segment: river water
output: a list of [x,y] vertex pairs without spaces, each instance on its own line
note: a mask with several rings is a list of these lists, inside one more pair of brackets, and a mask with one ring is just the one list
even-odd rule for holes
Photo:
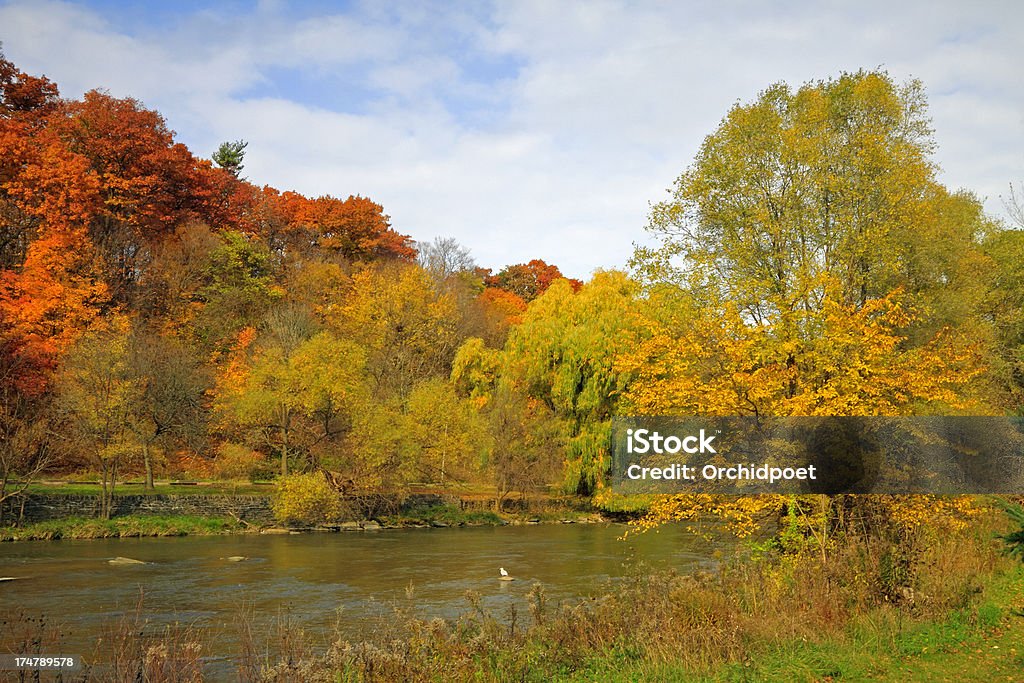
[[[148,633],[174,622],[187,624],[201,632],[225,654],[237,649],[239,610],[248,608],[258,633],[266,634],[283,614],[310,633],[327,637],[335,627],[351,638],[365,636],[382,623],[380,617],[398,607],[420,617],[454,618],[468,611],[467,590],[479,594],[483,607],[503,615],[513,603],[526,616],[526,594],[535,582],[542,583],[552,604],[598,594],[637,568],[690,570],[712,563],[713,547],[675,526],[619,540],[627,527],[611,524],[548,524],[523,526],[390,530],[363,532],[0,543],[0,576],[24,577],[0,584],[0,614],[19,610],[63,625],[65,654],[89,655],[103,629],[136,605],[142,592]],[[110,565],[109,558],[126,557],[146,562],[139,565]],[[504,567],[515,581],[499,581],[499,567]],[[242,562],[227,561],[229,556],[246,556]]]

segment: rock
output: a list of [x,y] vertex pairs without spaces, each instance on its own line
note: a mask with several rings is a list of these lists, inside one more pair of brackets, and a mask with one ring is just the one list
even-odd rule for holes
[[514,577],[508,576],[500,576],[499,579],[501,581],[515,581]]
[[435,528],[448,528],[449,524],[442,522],[434,520],[430,522],[430,525]]
[[108,563],[114,565],[137,565],[146,564],[146,562],[135,559],[123,557],[118,557],[108,560]]
[[232,556],[225,558],[230,562],[240,562],[248,559],[247,557],[243,556]]
[[376,521],[371,520],[363,523],[362,530],[370,531],[374,531],[379,530],[383,527]]
[[349,522],[342,522],[339,526],[339,531],[356,531],[360,530],[360,526],[358,522],[351,521]]
[[0,577],[0,582],[4,582],[13,581],[25,578],[26,577]]
[[273,535],[278,534],[290,534],[291,532],[289,529],[272,527],[270,528],[261,529],[259,533],[263,534]]

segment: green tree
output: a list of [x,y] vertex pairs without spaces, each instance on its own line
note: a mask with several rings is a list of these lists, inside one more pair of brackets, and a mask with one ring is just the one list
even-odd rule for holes
[[363,404],[361,376],[364,356],[360,348],[327,332],[320,332],[310,336],[299,314],[293,314],[297,319],[277,321],[271,328],[275,331],[258,344],[250,365],[239,382],[224,387],[219,402],[220,410],[242,429],[257,430],[267,447],[277,452],[280,458],[282,476],[289,474],[289,462],[296,456],[307,456],[322,440],[334,438],[351,419],[354,406]]
[[633,262],[646,284],[685,284],[689,291],[735,302],[744,316],[758,323],[775,320],[796,310],[820,308],[829,282],[838,282],[840,301],[860,306],[901,286],[914,293],[946,288],[959,280],[960,254],[978,252],[972,241],[984,220],[978,202],[967,196],[956,202],[935,180],[935,167],[929,156],[934,147],[921,84],[915,81],[899,87],[884,73],[860,72],[790,90],[784,83],[769,87],[752,104],[735,104],[716,131],[705,140],[692,166],[677,179],[670,199],[653,206],[648,230],[662,242],[660,248],[638,249]]
[[990,284],[983,309],[994,323],[999,352],[997,366],[1002,382],[1010,394],[1010,404],[1016,407],[1018,414],[1024,409],[1024,230],[1006,230],[992,233],[984,243],[984,247],[993,265],[988,282]]
[[237,178],[244,167],[243,161],[248,143],[241,140],[230,142],[222,142],[211,158],[219,167],[225,169]]
[[196,320],[196,330],[202,342],[217,348],[245,327],[259,325],[274,305],[282,299],[283,291],[275,282],[276,273],[271,252],[263,243],[237,232],[226,232],[220,235],[220,245],[209,252],[204,284],[194,296],[202,306]]
[[[861,72],[792,89],[784,84],[772,85],[753,102],[735,105],[702,146],[692,165],[676,180],[669,199],[653,207],[648,228],[661,245],[637,249],[632,263],[647,293],[644,341],[619,359],[618,368],[636,374],[623,405],[641,414],[736,415],[890,415],[993,410],[982,382],[991,327],[982,304],[990,262],[980,243],[993,226],[970,193],[950,193],[937,182],[923,88],[915,81],[899,87],[885,73]],[[961,525],[972,507],[962,499],[930,497],[725,497],[680,493],[654,500],[648,521],[690,520],[709,513],[731,520],[741,533],[752,534],[762,520],[777,521],[780,510],[789,510],[825,557],[832,531],[841,530],[857,537],[905,538],[926,518],[937,527]]]
[[620,395],[628,383],[628,374],[615,369],[615,359],[636,345],[639,332],[635,310],[636,285],[621,272],[598,272],[577,294],[567,280],[556,280],[544,294],[530,304],[520,325],[512,331],[504,349],[504,365],[501,381],[543,402],[565,425],[567,439],[565,485],[567,490],[584,495],[592,493],[602,480],[610,464],[611,422]]
[[416,465],[420,473],[420,480],[442,484],[452,481],[465,481],[479,471],[480,457],[485,448],[485,432],[481,419],[471,403],[459,397],[450,383],[440,378],[433,378],[417,384],[410,394],[406,418],[408,432],[417,449]]

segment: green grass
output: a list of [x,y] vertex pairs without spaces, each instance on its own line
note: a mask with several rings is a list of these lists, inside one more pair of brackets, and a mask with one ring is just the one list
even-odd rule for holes
[[32,524],[21,527],[0,527],[0,541],[115,538],[124,537],[211,535],[238,533],[244,530],[240,523],[230,518],[177,515],[130,515],[107,520],[75,517]]

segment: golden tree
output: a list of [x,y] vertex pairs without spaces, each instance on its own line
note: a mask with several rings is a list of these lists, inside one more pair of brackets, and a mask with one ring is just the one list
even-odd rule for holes
[[[635,377],[623,398],[623,413],[681,415],[891,415],[994,410],[980,397],[989,333],[978,311],[988,263],[978,240],[994,229],[972,195],[948,193],[935,179],[931,135],[921,83],[898,86],[884,73],[860,72],[792,89],[782,83],[768,88],[751,104],[736,105],[704,143],[693,165],[676,180],[670,199],[654,206],[648,228],[662,243],[657,248],[638,248],[632,263],[647,291],[645,341],[618,358],[617,368]],[[734,499],[706,496],[675,496],[656,503],[648,522],[693,518],[708,511],[731,519],[742,534],[752,531],[757,515],[777,512],[785,501],[779,498]],[[914,510],[942,507],[960,512],[963,505],[918,498],[888,500],[889,517],[910,527],[921,522]],[[835,522],[835,500],[789,500],[790,508],[817,509],[822,530]]]

